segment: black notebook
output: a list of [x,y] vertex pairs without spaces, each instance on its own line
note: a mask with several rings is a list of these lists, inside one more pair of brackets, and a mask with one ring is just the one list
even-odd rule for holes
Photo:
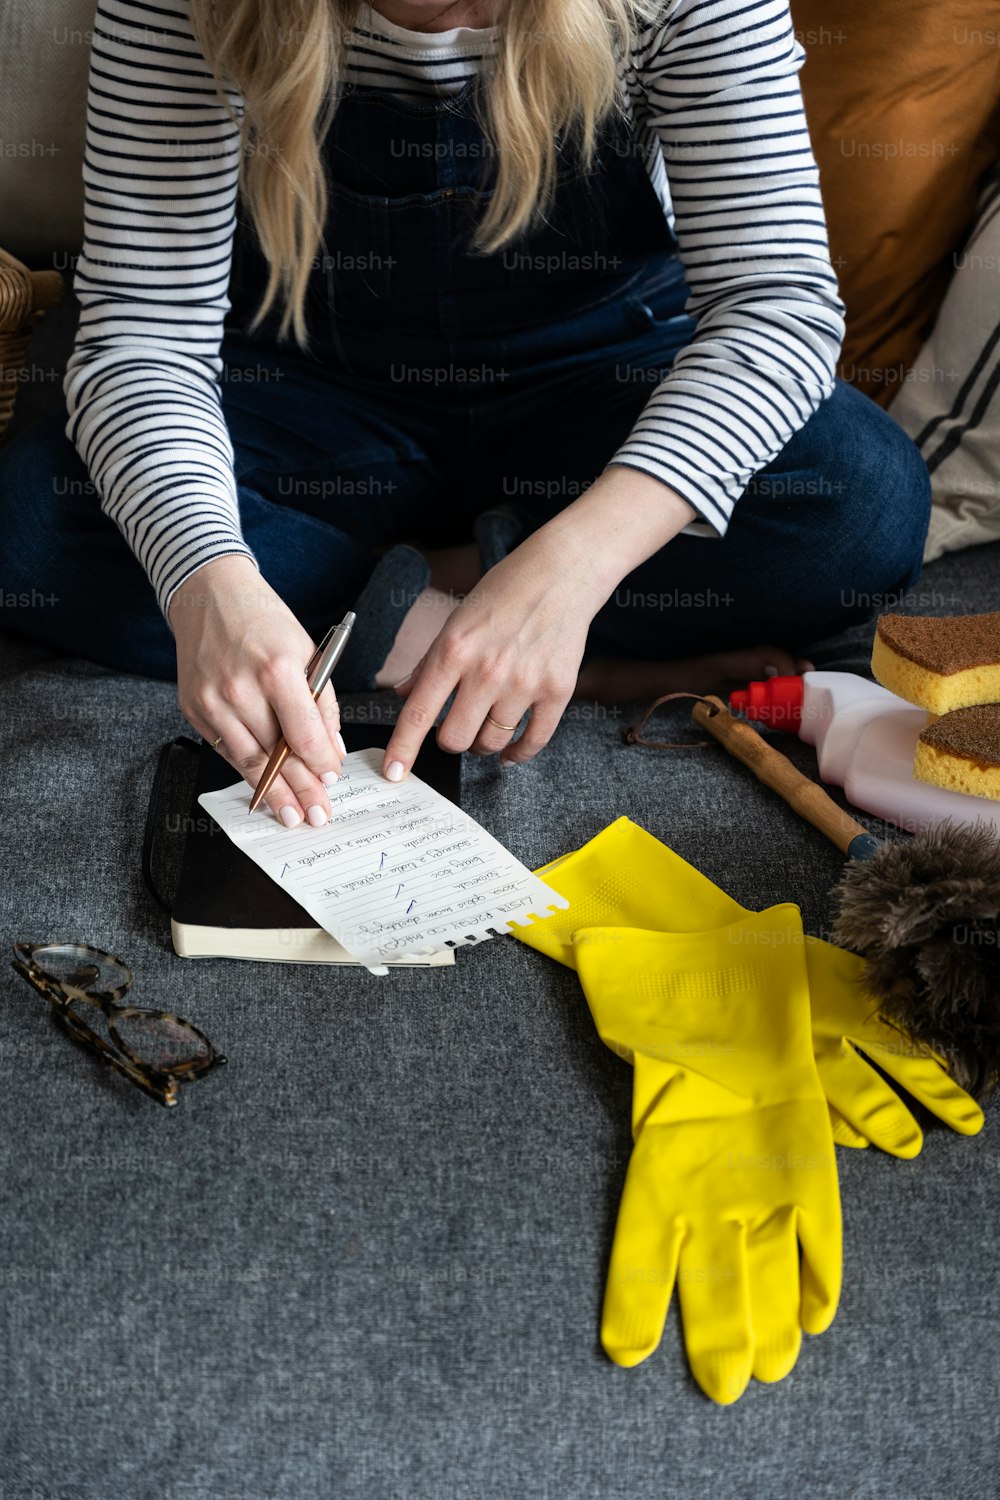
[[[211,956],[276,961],[357,964],[345,949],[229,838],[197,800],[202,793],[229,787],[239,778],[233,767],[202,741],[185,844],[171,916],[173,946],[178,955],[188,957]],[[435,742],[432,731],[422,745],[412,771],[430,787],[460,806],[460,756],[444,752]],[[393,726],[359,724],[341,726],[348,751],[387,746]],[[391,962],[390,966],[441,966],[455,963],[453,949],[426,958]]]

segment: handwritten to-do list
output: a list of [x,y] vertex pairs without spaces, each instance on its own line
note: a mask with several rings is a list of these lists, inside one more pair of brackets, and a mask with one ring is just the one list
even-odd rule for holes
[[400,783],[390,783],[380,774],[384,751],[374,748],[348,753],[340,780],[328,791],[333,819],[317,830],[305,823],[289,831],[266,806],[249,815],[250,789],[244,780],[219,791],[204,793],[197,799],[234,843],[279,884],[360,963],[375,973],[387,973],[386,960],[425,955],[506,933],[508,922],[525,923],[531,913],[543,919],[569,903],[524,866],[467,814],[412,773]]

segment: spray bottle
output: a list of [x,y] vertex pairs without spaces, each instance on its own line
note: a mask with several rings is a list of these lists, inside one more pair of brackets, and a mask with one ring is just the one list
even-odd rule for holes
[[799,676],[776,676],[730,694],[730,708],[750,720],[798,734],[803,741],[816,747],[820,779],[841,786],[851,804],[913,833],[925,831],[947,819],[969,824],[982,820],[1000,832],[1000,801],[966,795],[916,780],[912,774],[917,738],[933,717],[876,684],[849,672],[811,671]]

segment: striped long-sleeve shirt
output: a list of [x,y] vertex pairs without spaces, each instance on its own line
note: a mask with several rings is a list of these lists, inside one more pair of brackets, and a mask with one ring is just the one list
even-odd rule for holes
[[[240,144],[192,31],[187,0],[99,0],[94,24],[84,157],[85,237],[73,284],[82,315],[64,381],[67,429],[111,517],[148,575],[165,616],[174,590],[197,568],[227,553],[254,558],[241,533],[231,442],[221,406],[221,348],[235,235]],[[644,163],[678,243],[696,325],[693,337],[651,393],[627,439],[608,460],[643,470],[678,492],[699,512],[690,532],[721,536],[745,487],[831,392],[845,325],[798,77],[806,55],[794,35],[787,0],[664,0],[661,20],[645,29],[620,67]],[[352,36],[347,78],[407,95],[457,91],[497,44],[497,28],[414,34],[372,13]],[[243,100],[230,88],[227,95],[240,112]]]

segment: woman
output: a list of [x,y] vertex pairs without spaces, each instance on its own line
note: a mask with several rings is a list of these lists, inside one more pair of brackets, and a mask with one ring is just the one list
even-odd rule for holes
[[301,671],[316,638],[350,606],[359,622],[337,677],[342,691],[412,667],[383,770],[403,777],[449,696],[455,699],[436,734],[442,746],[527,761],[548,742],[570,697],[629,698],[800,665],[793,652],[861,617],[917,576],[929,509],[929,481],[915,446],[877,406],[833,377],[844,324],[797,77],[804,58],[782,0],[382,0],[303,0],[293,11],[281,0],[101,1],[97,8],[87,119],[85,244],[74,281],[83,316],[64,382],[67,411],[10,445],[0,463],[13,582],[49,585],[51,607],[6,612],[14,627],[119,668],[177,679],[182,712],[252,784],[280,731],[294,752],[266,800],[286,824],[325,822],[343,751],[333,688],[314,707]]

